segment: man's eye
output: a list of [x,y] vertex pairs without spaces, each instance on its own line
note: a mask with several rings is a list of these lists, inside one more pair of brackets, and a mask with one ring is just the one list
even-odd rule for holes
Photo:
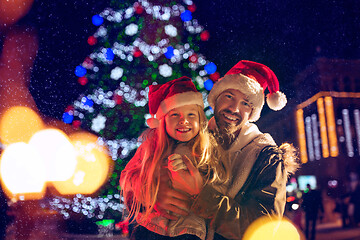
[[250,104],[249,103],[244,101],[245,102],[242,102],[244,106],[250,106]]
[[192,116],[196,116],[196,114],[194,113],[190,113],[187,115],[194,117]]
[[173,113],[169,116],[176,117],[180,114],[176,113]]
[[224,96],[227,96],[225,97],[231,99],[232,97],[233,96],[228,94]]

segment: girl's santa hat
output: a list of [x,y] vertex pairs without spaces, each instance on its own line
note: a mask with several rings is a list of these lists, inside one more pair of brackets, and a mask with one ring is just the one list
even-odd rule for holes
[[157,128],[159,125],[159,120],[165,116],[169,111],[175,108],[187,105],[195,104],[201,106],[203,109],[204,105],[202,95],[200,92],[198,92],[195,86],[190,78],[184,76],[180,78],[172,80],[164,84],[154,85],[149,86],[149,100],[148,104],[149,108],[149,112],[152,117],[146,120],[150,128]]
[[279,83],[277,78],[273,71],[265,65],[258,63],[245,60],[241,60],[225,74],[225,76],[216,82],[210,92],[208,98],[209,105],[214,109],[216,100],[222,92],[228,89],[233,89],[238,90],[247,96],[250,104],[252,107],[252,112],[249,119],[250,122],[254,122],[258,120],[264,104],[264,92],[267,87],[269,91],[267,95],[267,103],[270,109],[275,110],[281,110],[286,105],[287,101],[286,97],[283,93],[279,91]]

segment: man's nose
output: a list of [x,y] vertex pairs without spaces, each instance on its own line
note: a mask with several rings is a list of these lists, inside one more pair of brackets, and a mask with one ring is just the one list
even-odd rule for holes
[[233,112],[236,113],[240,112],[240,106],[241,108],[240,101],[238,102],[234,102],[231,104],[229,104],[228,109]]

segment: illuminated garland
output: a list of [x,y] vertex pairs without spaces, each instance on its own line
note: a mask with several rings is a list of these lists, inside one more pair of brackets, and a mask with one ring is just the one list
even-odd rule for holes
[[89,218],[103,219],[106,211],[112,210],[113,211],[123,212],[124,208],[124,205],[120,203],[120,194],[109,195],[104,197],[93,198],[78,194],[71,199],[60,197],[54,198],[50,200],[48,206],[43,206],[57,211],[62,214],[65,219],[69,219],[72,215],[68,212],[80,213]]

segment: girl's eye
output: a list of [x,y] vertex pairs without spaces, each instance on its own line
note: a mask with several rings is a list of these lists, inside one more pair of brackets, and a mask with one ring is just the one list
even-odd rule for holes
[[226,94],[226,96],[225,94],[226,98],[231,99],[232,97],[232,95]]
[[194,113],[189,113],[188,115],[192,117],[197,115]]
[[180,114],[176,113],[173,113],[169,116],[176,117]]

